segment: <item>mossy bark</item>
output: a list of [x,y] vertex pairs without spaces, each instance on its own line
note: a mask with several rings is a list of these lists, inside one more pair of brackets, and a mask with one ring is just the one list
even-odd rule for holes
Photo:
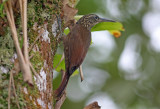
[[[27,25],[28,27],[28,36],[29,46],[31,46],[36,39],[40,33],[41,30],[45,31],[44,32],[36,42],[33,47],[29,54],[31,58],[30,60],[32,64],[38,75],[38,76],[33,75],[34,85],[35,86],[30,86],[26,83],[23,81],[22,72],[17,73],[19,74],[14,75],[14,80],[16,88],[16,92],[18,97],[19,105],[20,103],[20,108],[35,109],[53,109],[54,105],[53,90],[52,86],[53,76],[53,58],[56,53],[58,45],[58,40],[60,33],[60,31],[58,32],[58,25],[54,25],[57,26],[56,28],[55,26],[56,31],[54,30],[56,34],[52,34],[52,24],[53,24],[58,21],[56,15],[60,15],[62,6],[62,0],[29,0],[28,3],[27,15],[28,19]],[[5,10],[3,18],[0,18],[1,24],[0,22],[0,26],[4,30],[0,31],[0,46],[0,63],[0,67],[7,68],[8,72],[9,71],[13,68],[14,64],[10,61],[13,56],[14,53],[16,53],[15,50],[9,29],[9,26],[6,19]],[[7,108],[8,91],[9,73],[4,74],[4,70],[2,71],[0,70],[1,71],[0,76],[0,95],[2,95],[0,98],[0,108]],[[14,12],[14,16],[18,33],[19,37],[19,41],[22,49],[23,49],[22,44],[23,46],[22,30],[20,14],[19,10],[20,10],[18,6],[16,6]],[[10,104],[12,109],[17,108],[15,99],[15,95],[11,92],[11,104]],[[11,91],[13,91],[12,89],[11,87]]]

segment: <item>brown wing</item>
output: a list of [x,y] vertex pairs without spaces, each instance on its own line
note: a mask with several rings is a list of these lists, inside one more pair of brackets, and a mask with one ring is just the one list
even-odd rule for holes
[[82,63],[85,57],[89,47],[91,40],[91,35],[90,31],[83,27],[79,25],[75,25],[74,30],[72,30],[72,32],[68,34],[69,35],[65,38],[64,45],[65,55],[66,69],[70,74],[71,75]]

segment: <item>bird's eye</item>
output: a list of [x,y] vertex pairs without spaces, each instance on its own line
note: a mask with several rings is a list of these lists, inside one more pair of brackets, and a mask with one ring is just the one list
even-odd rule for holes
[[95,16],[95,19],[98,20],[100,18],[97,16]]

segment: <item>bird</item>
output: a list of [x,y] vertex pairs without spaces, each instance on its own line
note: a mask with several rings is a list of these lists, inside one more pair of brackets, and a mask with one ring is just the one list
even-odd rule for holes
[[107,19],[101,18],[98,15],[94,14],[87,14],[80,18],[72,28],[67,36],[63,38],[64,51],[65,59],[65,71],[66,69],[64,76],[60,85],[55,91],[55,94],[57,98],[61,97],[64,92],[64,91],[66,88],[70,77],[73,73],[75,70],[79,68],[83,61],[86,56],[89,47],[91,42],[91,28],[95,25],[101,22],[115,22],[115,21]]

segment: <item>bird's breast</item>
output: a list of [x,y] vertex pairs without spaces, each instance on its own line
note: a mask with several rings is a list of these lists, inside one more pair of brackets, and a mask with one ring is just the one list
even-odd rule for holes
[[65,57],[65,61],[67,65],[66,64],[66,69],[68,69],[71,75],[73,73],[72,69],[74,68],[74,70],[78,68],[82,63],[87,53],[91,40],[91,32],[82,26],[77,24],[77,25],[73,27],[71,31],[65,39],[64,42]]

